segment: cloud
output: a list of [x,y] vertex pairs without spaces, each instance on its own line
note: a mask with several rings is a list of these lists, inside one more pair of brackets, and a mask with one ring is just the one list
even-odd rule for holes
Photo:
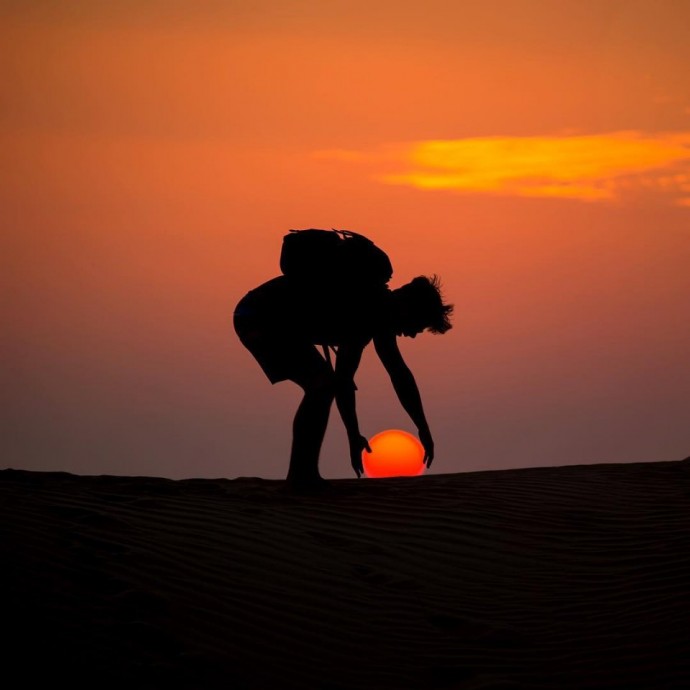
[[588,201],[613,200],[634,192],[657,192],[684,206],[690,205],[690,131],[651,135],[635,131],[621,131],[594,135],[507,137],[498,136],[449,140],[431,140],[388,145],[369,151],[322,151],[319,156],[354,163],[365,163],[371,166],[374,178],[386,184],[410,186],[421,190],[438,190],[533,197],[567,198]]

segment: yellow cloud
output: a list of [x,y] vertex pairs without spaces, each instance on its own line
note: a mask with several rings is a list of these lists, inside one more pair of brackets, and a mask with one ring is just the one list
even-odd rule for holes
[[650,136],[634,130],[592,135],[469,138],[454,140],[433,140],[386,146],[374,151],[337,151],[321,152],[322,156],[352,162],[365,162],[375,165],[374,177],[384,183],[411,186],[419,189],[448,190],[536,197],[557,197],[593,201],[617,198],[622,192],[650,186],[670,196],[687,196],[690,167],[690,131]]

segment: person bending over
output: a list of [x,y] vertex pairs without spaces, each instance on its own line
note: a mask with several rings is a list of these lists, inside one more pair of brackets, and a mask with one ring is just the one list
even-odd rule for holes
[[[347,433],[351,464],[358,478],[363,474],[362,451],[371,449],[360,431],[356,408],[354,379],[365,347],[372,341],[376,352],[389,376],[400,403],[418,429],[418,434],[424,449],[424,462],[428,468],[434,459],[434,443],[424,411],[417,384],[398,347],[397,338],[403,336],[414,338],[424,330],[443,334],[451,328],[450,317],[454,307],[443,302],[439,278],[420,276],[394,290],[383,287],[360,294],[356,291],[327,292],[307,291],[297,286],[286,276],[279,276],[250,291],[236,305],[233,322],[239,339],[255,358],[271,382],[292,381],[303,389],[304,395],[294,418],[292,443],[287,480],[290,486],[299,490],[317,489],[327,483],[319,474],[318,462],[333,400],[335,401]],[[331,364],[330,349],[335,352],[335,362]],[[320,355],[317,345],[323,346],[324,356]]]

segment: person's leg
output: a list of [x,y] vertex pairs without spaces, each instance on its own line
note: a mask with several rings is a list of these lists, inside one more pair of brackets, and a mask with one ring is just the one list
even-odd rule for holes
[[293,422],[293,438],[289,469],[287,479],[291,484],[307,486],[327,483],[319,476],[318,463],[321,446],[323,441],[334,396],[333,369],[319,353],[314,345],[292,333],[287,335],[260,320],[235,314],[235,328],[242,343],[248,348],[272,383],[290,379],[304,390],[304,396],[299,406]]
[[334,389],[332,372],[326,367],[291,378],[304,389],[304,396],[298,408],[293,423],[293,437],[289,469],[287,477],[288,482],[295,485],[316,485],[324,481],[319,474],[318,465],[319,457],[328,422],[330,411],[334,398]]

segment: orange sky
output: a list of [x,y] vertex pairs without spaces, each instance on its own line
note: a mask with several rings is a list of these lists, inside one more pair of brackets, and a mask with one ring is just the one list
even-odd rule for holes
[[[589,462],[673,459],[690,455],[690,376],[687,360],[690,343],[690,7],[680,2],[397,2],[122,2],[114,3],[21,1],[0,5],[2,99],[0,117],[3,314],[5,323],[6,466],[75,472],[179,476],[284,476],[297,391],[287,384],[271,387],[230,330],[231,309],[246,290],[276,274],[281,235],[293,227],[342,227],[366,233],[391,254],[397,285],[420,273],[439,273],[456,308],[456,327],[445,336],[426,335],[401,344],[422,391],[437,446],[436,472]],[[388,427],[411,429],[373,355],[367,352],[359,378],[361,427],[370,436]],[[351,476],[342,429],[334,415],[321,460],[325,476]]]

